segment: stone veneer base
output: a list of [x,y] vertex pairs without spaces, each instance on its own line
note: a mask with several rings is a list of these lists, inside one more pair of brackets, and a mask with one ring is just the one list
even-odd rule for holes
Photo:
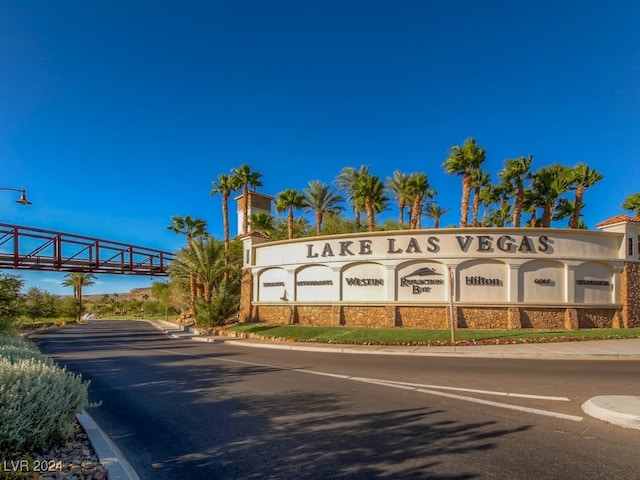
[[[380,328],[400,327],[434,329],[449,329],[449,306],[384,305],[326,305],[292,304],[284,305],[262,304],[254,304],[244,321],[286,325],[370,327]],[[556,329],[560,330],[586,328],[624,328],[621,307],[575,307],[561,308],[557,307],[469,306],[455,306],[454,310],[457,328],[486,329],[521,329],[526,328],[551,330]]]

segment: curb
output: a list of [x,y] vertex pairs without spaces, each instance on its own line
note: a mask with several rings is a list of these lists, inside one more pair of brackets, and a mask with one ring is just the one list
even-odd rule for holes
[[76,414],[77,419],[85,431],[94,450],[104,466],[108,470],[107,477],[110,480],[140,480],[140,478],[117,447],[111,440],[106,433],[102,431],[95,421],[89,415],[86,411]]
[[[640,354],[599,353],[587,352],[508,352],[502,351],[484,352],[465,349],[468,347],[446,347],[453,350],[445,351],[422,351],[409,347],[405,351],[394,347],[387,347],[371,346],[367,348],[359,348],[351,346],[322,346],[318,343],[314,346],[301,344],[292,344],[284,342],[253,341],[245,341],[248,339],[233,337],[211,337],[194,335],[185,332],[182,326],[163,321],[155,322],[146,320],[157,329],[171,338],[218,344],[231,344],[238,346],[253,348],[274,349],[327,353],[366,354],[381,355],[439,357],[464,358],[515,359],[561,360],[639,361]],[[427,347],[431,348],[443,348],[441,347]]]
[[317,347],[268,343],[253,343],[243,342],[238,339],[233,340],[221,339],[208,339],[204,337],[190,337],[182,335],[169,335],[175,338],[189,339],[195,341],[219,343],[232,343],[237,346],[259,348],[291,350],[314,352],[325,352],[355,354],[398,355],[445,357],[464,358],[486,358],[558,360],[562,359],[569,360],[640,360],[640,355],[627,355],[608,353],[597,354],[591,353],[518,353],[494,352],[455,351],[441,352],[432,352],[409,350],[395,350],[373,349],[369,350],[340,347]]
[[640,430],[640,396],[627,396],[619,395],[617,396],[597,396],[590,399],[582,404],[582,410],[589,415],[593,417],[621,427]]
[[[430,357],[470,358],[560,360],[640,361],[640,353],[622,353],[566,352],[533,352],[479,351],[467,350],[465,346],[457,347],[448,347],[454,351],[420,351],[409,347],[405,350],[396,349],[392,346],[385,347],[371,346],[367,349],[350,346],[322,346],[318,344],[308,346],[304,344],[276,343],[265,340],[249,341],[245,338],[200,336],[187,332],[183,326],[168,321],[143,319],[164,334],[172,338],[219,344],[232,343],[238,346],[257,348],[292,350],[314,352],[387,355],[408,355]],[[25,336],[29,335],[34,332],[28,332]],[[441,347],[427,347],[431,348],[443,348]]]

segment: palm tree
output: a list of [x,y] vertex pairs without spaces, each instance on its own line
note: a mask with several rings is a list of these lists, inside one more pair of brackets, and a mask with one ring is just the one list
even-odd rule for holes
[[526,226],[533,228],[538,227],[538,214],[537,210],[542,203],[542,201],[538,192],[532,189],[525,189],[524,195],[523,208],[523,212],[529,213],[531,218],[526,222]]
[[354,189],[356,185],[361,177],[369,175],[369,171],[370,167],[367,165],[363,165],[357,170],[353,167],[344,167],[336,178],[334,182],[337,186],[345,192],[354,211],[356,231],[360,231],[360,214],[364,207],[364,204],[359,203],[361,199],[355,194]]
[[408,183],[411,175],[405,174],[398,170],[395,170],[393,176],[386,179],[386,188],[388,192],[392,194],[395,198],[398,206],[399,212],[398,222],[401,229],[404,228],[404,210],[408,203],[412,203],[413,201],[408,191]]
[[504,210],[508,203],[511,198],[515,196],[516,192],[514,187],[511,183],[507,182],[502,178],[501,181],[495,186],[496,192],[495,192],[498,197],[499,209]]
[[113,313],[115,313],[117,309],[119,311],[120,306],[120,302],[118,301],[119,297],[119,293],[113,293],[110,301],[112,312]]
[[288,212],[288,219],[287,223],[288,229],[288,238],[293,239],[294,223],[294,209],[300,209],[305,207],[305,196],[295,189],[288,189],[279,193],[276,198],[275,208],[278,213],[286,211]]
[[533,155],[526,157],[522,156],[515,159],[506,159],[504,168],[499,174],[503,184],[511,186],[511,190],[515,192],[515,198],[513,212],[513,223],[514,227],[520,227],[526,184],[532,178],[530,170],[533,160]]
[[[315,228],[311,226],[308,220],[303,216],[299,216],[293,219],[293,238],[299,238],[311,236],[315,234]],[[289,238],[289,223],[288,218],[274,218],[274,230],[272,238],[274,240],[284,240]]]
[[567,217],[572,218],[575,212],[575,202],[569,200],[565,198],[560,198],[557,203],[554,212],[552,220],[555,222],[561,221]]
[[309,181],[309,188],[304,189],[303,192],[305,197],[304,201],[304,205],[308,211],[314,213],[315,221],[316,235],[320,236],[324,214],[338,214],[343,210],[343,206],[337,205],[341,202],[344,202],[344,197],[331,190],[329,185],[319,181]]
[[640,217],[640,193],[636,193],[628,196],[624,199],[622,206],[623,210],[629,210],[633,211],[636,217]]
[[388,200],[384,193],[384,184],[377,175],[370,174],[365,175],[360,175],[356,183],[353,187],[353,194],[356,203],[364,206],[368,221],[368,231],[373,232],[375,228],[375,214],[384,210],[387,206]]
[[573,180],[571,171],[568,167],[558,164],[554,164],[549,167],[542,168],[532,175],[533,179],[533,190],[535,193],[535,197],[536,206],[542,207],[541,227],[550,227],[555,209],[562,195],[570,189]]
[[512,216],[511,211],[511,204],[506,203],[498,208],[497,208],[490,211],[483,226],[505,227]]
[[450,148],[450,154],[443,164],[446,173],[450,174],[454,174],[462,177],[461,221],[459,226],[463,228],[467,227],[469,208],[469,201],[472,184],[472,172],[480,168],[486,157],[485,149],[478,146],[473,138],[468,138],[462,146],[454,146]]
[[576,189],[575,195],[573,212],[570,218],[568,227],[574,229],[579,227],[579,221],[584,204],[583,203],[584,191],[604,178],[601,174],[584,163],[580,163],[572,169],[573,178],[573,182]]
[[495,210],[491,209],[491,205],[496,204],[501,201],[501,194],[502,192],[499,185],[494,185],[490,182],[482,187],[478,195],[479,200],[483,207],[483,211],[482,220],[479,224],[483,227],[486,227],[488,222],[489,214]]
[[421,228],[421,220],[424,201],[427,199],[433,198],[436,192],[430,188],[428,178],[425,173],[413,173],[409,175],[406,187],[407,197],[413,199],[410,221],[410,229],[417,229]]
[[223,280],[230,267],[225,264],[227,255],[224,250],[224,244],[209,236],[203,236],[193,241],[192,247],[179,250],[168,268],[169,274],[174,277],[195,278],[199,287],[196,296],[192,301],[193,305],[199,297],[209,302],[212,294]]
[[244,164],[237,168],[232,169],[233,181],[236,186],[236,189],[242,189],[243,201],[243,218],[242,233],[245,234],[248,232],[249,222],[250,198],[249,191],[250,187],[254,192],[257,187],[259,187],[263,185],[261,181],[262,173],[258,172],[252,172],[249,164]]
[[[205,220],[191,218],[188,214],[184,217],[178,216],[172,216],[171,219],[173,224],[166,227],[178,234],[186,235],[188,248],[191,249],[195,238],[199,238],[208,234],[206,230],[207,224]],[[197,286],[195,278],[190,278],[190,288],[191,300],[194,301],[196,296]]]
[[61,286],[73,287],[73,294],[78,306],[77,311],[77,316],[76,321],[80,322],[82,311],[82,295],[83,287],[87,287],[95,284],[96,277],[93,273],[77,272],[66,274]]
[[[242,246],[240,241],[231,241],[229,252],[225,252],[223,243],[209,236],[201,237],[194,241],[192,249],[181,249],[176,255],[168,269],[168,273],[174,278],[196,278],[199,286],[197,298],[189,305],[195,315],[198,326],[209,327],[220,324],[230,315],[238,310],[239,302],[240,267],[242,260]],[[228,276],[230,280],[225,280]]]
[[260,211],[250,216],[250,223],[252,230],[266,236],[270,238],[273,237],[274,231],[275,231],[274,218],[270,215],[265,212]]
[[172,225],[166,227],[177,234],[181,234],[186,236],[188,248],[191,248],[192,239],[206,235],[207,235],[207,225],[206,221],[186,215],[186,216],[171,216]]
[[491,186],[490,174],[485,172],[480,168],[473,170],[472,175],[472,183],[474,190],[473,206],[472,219],[472,226],[477,228],[478,224],[479,211],[481,202],[481,190],[486,187]]
[[450,209],[445,209],[440,206],[435,202],[430,202],[427,206],[425,213],[425,217],[432,219],[434,222],[433,228],[439,228],[440,224],[440,220],[444,215],[450,211]]
[[105,307],[109,305],[109,294],[104,293],[101,297],[100,305],[105,306]]
[[217,181],[212,181],[213,187],[209,195],[221,194],[222,198],[223,229],[224,231],[224,241],[225,251],[229,251],[230,231],[229,223],[228,202],[229,198],[232,192],[238,189],[237,178],[224,174],[219,174]]

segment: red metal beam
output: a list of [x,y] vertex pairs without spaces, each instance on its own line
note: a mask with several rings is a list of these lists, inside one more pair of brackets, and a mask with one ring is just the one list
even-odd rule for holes
[[173,253],[124,243],[47,230],[0,223],[0,268],[99,273],[165,276],[168,264],[173,258]]

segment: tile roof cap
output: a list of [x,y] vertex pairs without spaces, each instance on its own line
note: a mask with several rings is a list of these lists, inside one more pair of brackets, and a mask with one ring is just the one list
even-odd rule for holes
[[601,227],[625,222],[630,223],[640,223],[640,218],[627,215],[617,215],[601,222],[595,226],[599,228]]

